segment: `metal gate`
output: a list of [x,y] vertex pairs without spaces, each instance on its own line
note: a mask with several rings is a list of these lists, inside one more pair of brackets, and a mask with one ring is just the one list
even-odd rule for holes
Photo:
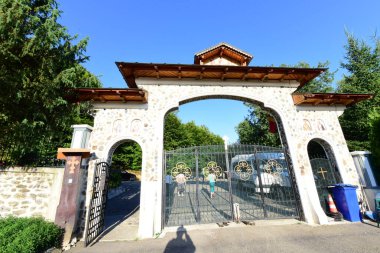
[[[288,170],[288,165],[282,148],[251,145],[231,145],[226,148],[222,146],[206,146],[186,148],[165,152],[165,177],[166,181],[165,194],[165,226],[175,226],[189,224],[222,222],[239,219],[244,220],[288,218],[299,218],[296,198],[293,190],[294,184]],[[178,183],[179,174],[183,174],[186,179],[185,190],[182,194]],[[209,181],[211,172],[216,176],[215,186],[211,187]],[[214,188],[215,193],[212,198],[210,188]]]
[[310,165],[311,163],[314,178],[318,193],[321,206],[326,213],[330,211],[327,203],[329,191],[328,190],[328,186],[342,182],[339,173],[337,169],[331,162],[331,161],[324,156],[320,156],[314,155],[310,160]]
[[85,241],[85,247],[95,240],[99,234],[103,231],[104,227],[104,216],[107,198],[109,170],[109,164],[105,162],[98,162],[96,166],[94,178],[92,194],[89,208],[86,221],[86,229],[84,241]]

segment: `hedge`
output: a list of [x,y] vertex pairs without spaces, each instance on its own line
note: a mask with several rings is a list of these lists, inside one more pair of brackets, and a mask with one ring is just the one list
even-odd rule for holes
[[50,248],[55,247],[60,248],[63,234],[63,229],[51,222],[46,221],[42,218],[24,218],[9,217],[5,218],[0,218],[0,253],[40,253],[45,251]]

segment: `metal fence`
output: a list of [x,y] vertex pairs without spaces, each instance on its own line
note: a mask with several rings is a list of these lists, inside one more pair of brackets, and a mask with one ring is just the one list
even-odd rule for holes
[[[208,223],[227,221],[239,219],[244,220],[271,219],[291,217],[298,218],[297,206],[291,177],[288,170],[288,166],[282,148],[253,145],[231,145],[227,147],[221,146],[206,146],[186,148],[165,152],[165,168],[166,180],[173,183],[165,183],[165,226],[174,226],[187,224]],[[181,194],[178,174],[182,174],[186,177],[185,192]],[[215,175],[216,181],[214,186],[210,185],[211,172]],[[234,209],[234,204],[239,206],[238,213]],[[210,194],[213,188],[215,194]]]

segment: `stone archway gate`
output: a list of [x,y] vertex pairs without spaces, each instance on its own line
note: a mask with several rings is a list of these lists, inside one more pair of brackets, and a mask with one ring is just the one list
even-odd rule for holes
[[[94,129],[91,135],[89,148],[94,157],[108,161],[114,144],[124,140],[134,140],[141,146],[143,155],[140,210],[139,237],[146,238],[162,231],[164,218],[163,213],[163,175],[164,167],[163,138],[164,120],[167,113],[178,108],[182,104],[196,100],[211,98],[226,98],[257,103],[267,110],[276,112],[277,116],[276,120],[282,129],[285,147],[290,152],[286,154],[292,162],[295,188],[301,201],[300,207],[303,211],[303,219],[309,223],[326,224],[328,220],[320,205],[306,146],[309,140],[316,138],[328,141],[334,153],[343,183],[358,184],[358,178],[353,161],[348,150],[338,119],[346,107],[362,100],[370,98],[372,95],[358,94],[304,94],[294,92],[325,70],[318,68],[298,68],[256,67],[248,66],[252,56],[225,43],[216,46],[196,54],[194,64],[165,64],[116,62],[117,66],[130,88],[124,89],[77,89],[76,101],[92,101],[95,111]],[[90,165],[88,182],[93,182],[94,165]],[[90,194],[92,186],[88,185],[87,190]],[[86,209],[90,205],[87,200]]]

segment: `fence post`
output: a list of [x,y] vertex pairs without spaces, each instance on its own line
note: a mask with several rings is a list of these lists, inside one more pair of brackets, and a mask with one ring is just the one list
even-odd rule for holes
[[257,148],[255,147],[254,151],[256,166],[258,178],[259,182],[260,194],[262,201],[264,216],[266,219],[267,217],[267,212],[266,208],[264,192],[263,187],[262,181],[260,168],[260,164],[259,160],[257,156]]
[[231,174],[229,163],[228,152],[228,137],[226,136],[223,137],[224,143],[225,156],[226,162],[227,176],[229,191],[230,204],[231,214],[231,218],[234,222],[235,220],[234,211],[234,207],[232,191]]
[[196,201],[197,213],[196,218],[197,216],[197,222],[200,223],[201,219],[200,215],[199,200],[199,156],[198,147],[196,147],[195,150],[196,174]]

